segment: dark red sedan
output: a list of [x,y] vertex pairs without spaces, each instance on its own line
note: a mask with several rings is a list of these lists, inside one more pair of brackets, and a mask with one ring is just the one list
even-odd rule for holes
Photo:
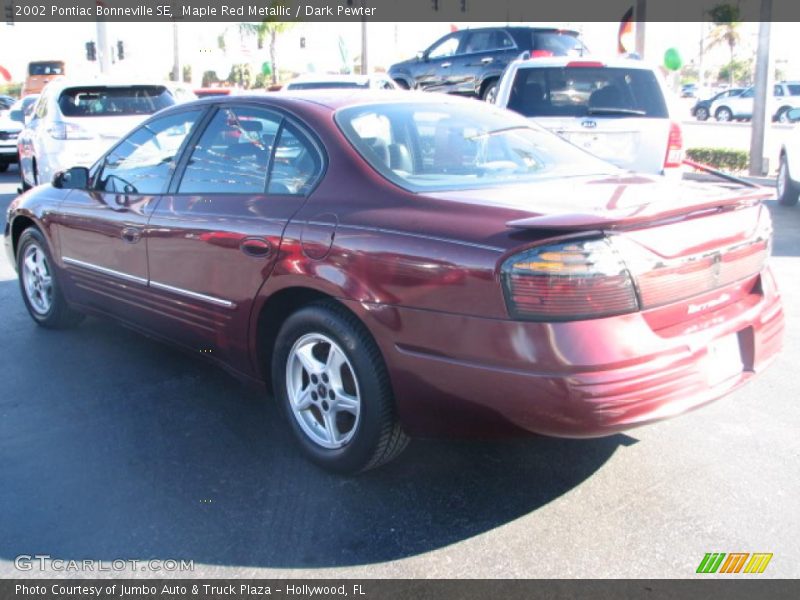
[[18,270],[23,299],[34,321],[49,328],[74,325],[86,314],[109,316],[150,335],[178,344],[274,391],[302,448],[317,464],[350,473],[377,466],[400,453],[409,435],[522,430],[557,436],[601,436],[687,411],[730,392],[765,367],[779,353],[784,313],[768,263],[773,228],[760,191],[673,183],[620,171],[515,115],[487,104],[450,97],[402,92],[311,92],[253,97],[210,98],[161,111],[117,144],[92,169],[74,168],[17,198],[11,205],[4,239]]

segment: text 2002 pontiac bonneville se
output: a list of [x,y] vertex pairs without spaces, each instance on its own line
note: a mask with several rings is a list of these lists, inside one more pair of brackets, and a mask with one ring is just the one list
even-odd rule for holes
[[24,302],[35,322],[50,328],[76,324],[83,314],[107,315],[144,332],[191,349],[211,349],[211,357],[241,376],[265,383],[274,392],[301,447],[311,459],[330,469],[348,473],[378,466],[400,453],[410,436],[501,425],[554,436],[601,436],[683,412],[726,394],[762,369],[780,351],[784,312],[769,268],[772,224],[758,190],[671,183],[618,170],[515,115],[484,103],[403,92],[319,92],[291,95],[207,99],[161,111],[117,144],[91,169],[74,168],[17,198],[10,207],[5,244],[18,269]]

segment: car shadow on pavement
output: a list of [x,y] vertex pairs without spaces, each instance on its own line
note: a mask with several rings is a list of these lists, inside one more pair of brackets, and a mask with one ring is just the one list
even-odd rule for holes
[[0,532],[0,559],[13,560],[18,554],[45,554],[66,560],[185,559],[199,564],[256,567],[327,567],[373,563],[417,555],[487,532],[539,509],[592,476],[620,447],[636,441],[624,435],[586,441],[528,438],[499,441],[414,441],[398,462],[351,479],[329,474],[307,463],[295,447],[275,405],[265,397],[203,361],[103,321],[90,319],[73,331],[49,331],[36,327],[24,311],[15,281],[0,281],[0,304],[8,308],[0,366],[5,379],[0,400]]

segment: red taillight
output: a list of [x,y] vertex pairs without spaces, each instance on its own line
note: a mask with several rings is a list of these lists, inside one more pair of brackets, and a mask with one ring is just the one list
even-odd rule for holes
[[547,50],[532,50],[530,54],[530,58],[537,58],[550,57],[554,56],[554,52]]
[[637,311],[638,303],[632,279],[625,265],[605,238],[566,242],[529,249],[506,260],[501,269],[509,313],[514,318],[547,321],[561,321],[603,317]]
[[566,68],[601,68],[605,66],[603,62],[597,61],[572,61],[566,64]]
[[683,158],[683,144],[682,131],[678,123],[671,122],[669,131],[667,151],[665,157],[664,168],[676,168],[681,166]]

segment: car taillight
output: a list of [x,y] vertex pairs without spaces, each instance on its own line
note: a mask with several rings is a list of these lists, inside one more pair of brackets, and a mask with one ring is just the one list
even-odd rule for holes
[[532,50],[530,54],[530,59],[537,58],[550,57],[554,56],[554,52],[547,50]]
[[57,121],[52,124],[47,130],[51,137],[58,140],[66,140],[71,139],[75,140],[86,139],[92,139],[94,136],[88,131],[79,125]]
[[664,168],[675,168],[681,166],[683,158],[683,145],[682,132],[679,124],[675,122],[671,122],[669,132],[667,150],[664,163]]
[[511,257],[503,263],[501,271],[508,310],[512,318],[547,321],[561,321],[603,317],[633,312],[639,308],[633,281],[626,266],[606,238],[563,242],[529,249]]
[[583,61],[579,60],[577,61],[571,61],[566,64],[566,68],[601,68],[605,66],[604,62],[596,61]]

